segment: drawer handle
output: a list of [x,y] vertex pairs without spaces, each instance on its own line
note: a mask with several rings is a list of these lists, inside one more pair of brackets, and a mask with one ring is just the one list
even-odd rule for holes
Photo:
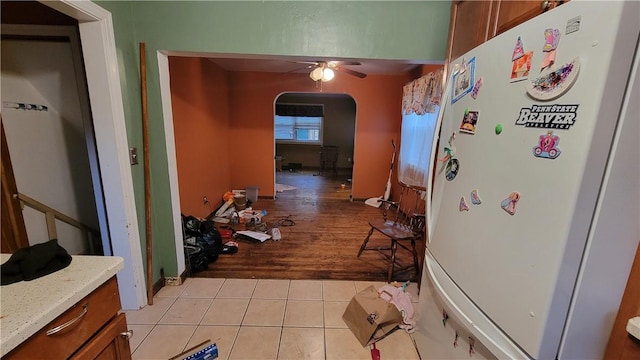
[[125,339],[130,339],[133,335],[134,331],[132,330],[128,330],[128,331],[120,333],[121,336],[127,338]]
[[60,325],[51,329],[46,332],[46,335],[49,336],[53,335],[59,332],[72,325],[80,320],[87,314],[88,310],[88,304],[84,304],[82,312],[79,315],[63,324]]

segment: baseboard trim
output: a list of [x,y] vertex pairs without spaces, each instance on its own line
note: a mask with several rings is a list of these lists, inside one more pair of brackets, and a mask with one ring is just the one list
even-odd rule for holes
[[159,292],[162,287],[167,286],[178,286],[183,284],[186,280],[189,274],[188,269],[185,269],[180,275],[179,277],[165,277],[163,271],[161,271],[161,277],[158,281],[154,283],[153,288],[153,295],[155,295]]

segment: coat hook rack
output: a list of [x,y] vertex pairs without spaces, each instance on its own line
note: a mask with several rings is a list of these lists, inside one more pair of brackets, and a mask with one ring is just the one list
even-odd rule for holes
[[24,110],[46,111],[48,111],[48,107],[44,105],[32,104],[21,103],[13,102],[2,102],[2,107],[5,108]]

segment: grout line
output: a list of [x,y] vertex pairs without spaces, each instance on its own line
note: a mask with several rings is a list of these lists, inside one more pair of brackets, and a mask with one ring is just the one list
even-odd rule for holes
[[[151,328],[144,337],[138,344],[134,349],[130,349],[132,354],[139,348],[152,332],[156,325],[151,325]],[[133,324],[136,326],[146,326],[144,325],[137,325]],[[135,336],[135,333],[132,335]]]

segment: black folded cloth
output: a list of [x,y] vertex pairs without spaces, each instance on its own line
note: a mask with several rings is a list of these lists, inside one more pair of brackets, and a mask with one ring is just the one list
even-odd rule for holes
[[47,242],[19,249],[4,263],[0,267],[1,285],[6,285],[18,282],[23,280],[28,281],[44,276],[67,267],[73,259],[63,247],[59,245],[57,239],[52,239]]

